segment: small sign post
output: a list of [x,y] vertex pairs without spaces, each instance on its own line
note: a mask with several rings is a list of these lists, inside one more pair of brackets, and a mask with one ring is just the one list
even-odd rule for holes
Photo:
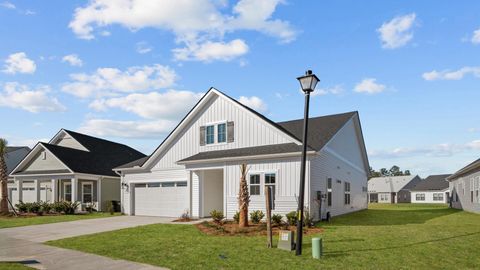
[[271,187],[267,187],[268,188],[265,188],[266,208],[266,213],[267,233],[267,246],[268,248],[272,248],[272,237],[271,218],[271,201],[270,199],[271,193],[270,191]]

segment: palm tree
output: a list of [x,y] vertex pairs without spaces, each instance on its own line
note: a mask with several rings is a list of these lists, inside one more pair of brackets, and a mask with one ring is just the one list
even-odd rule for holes
[[8,182],[7,168],[5,160],[7,144],[8,144],[6,139],[0,138],[0,187],[1,193],[0,210],[0,214],[5,214],[3,215],[9,214],[8,203],[7,180]]
[[248,208],[250,200],[249,192],[246,179],[247,173],[248,171],[247,164],[241,164],[240,167],[241,178],[240,179],[239,202],[239,227],[248,227]]

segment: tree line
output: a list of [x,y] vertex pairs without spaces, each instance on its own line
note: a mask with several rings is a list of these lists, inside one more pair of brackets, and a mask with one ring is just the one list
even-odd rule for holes
[[410,170],[408,170],[402,171],[399,166],[393,165],[390,169],[382,168],[378,171],[374,170],[371,166],[370,169],[370,176],[372,177],[376,177],[395,176],[400,176],[411,175],[411,174]]

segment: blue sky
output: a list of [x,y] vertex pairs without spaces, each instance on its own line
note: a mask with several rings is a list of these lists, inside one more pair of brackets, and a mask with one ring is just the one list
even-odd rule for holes
[[421,175],[453,172],[480,156],[479,82],[480,76],[480,1],[368,1],[303,1],[280,0],[120,1],[4,1],[0,0],[0,113],[2,121],[0,136],[6,137],[12,145],[25,144],[31,145],[38,140],[48,140],[62,127],[126,143],[149,155],[203,93],[212,86],[258,110],[275,121],[302,118],[303,100],[296,77],[311,68],[321,80],[311,102],[311,116],[359,110],[371,166],[377,169],[396,165]]

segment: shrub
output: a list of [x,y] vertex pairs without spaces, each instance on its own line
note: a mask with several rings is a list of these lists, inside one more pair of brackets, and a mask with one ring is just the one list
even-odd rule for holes
[[297,221],[297,213],[296,211],[292,211],[287,214],[286,215],[287,221],[290,226],[292,226],[296,225]]
[[31,213],[35,213],[41,215],[44,213],[42,212],[41,207],[42,203],[40,202],[34,202],[32,203],[31,203],[30,207],[30,211]]
[[48,214],[52,209],[52,204],[47,202],[42,202],[41,201],[40,206],[41,211]]
[[18,211],[23,213],[27,212],[27,204],[22,201],[18,201],[20,202],[14,206],[18,209]]
[[221,223],[224,218],[223,212],[221,211],[213,210],[210,212],[210,216],[211,216],[215,223]]
[[63,202],[64,206],[64,210],[65,214],[69,215],[74,214],[79,204],[79,202],[73,202],[65,201]]
[[55,213],[59,213],[59,214],[65,211],[65,206],[63,202],[57,201],[52,204],[52,208]]
[[308,227],[310,227],[308,228],[313,227],[314,223],[313,225],[313,219],[310,215],[308,209],[305,209],[304,212],[304,226]]
[[107,205],[106,208],[107,212],[109,212],[112,216],[114,213],[114,209],[115,211],[113,201],[107,201]]
[[89,202],[91,203],[87,203],[85,206],[85,210],[89,213],[91,214],[92,213],[95,211],[97,211],[96,207],[96,203],[94,202]]
[[264,214],[261,210],[257,210],[250,213],[250,218],[252,222],[252,223],[257,224],[262,220],[265,215]]
[[282,224],[282,220],[283,218],[281,214],[273,214],[272,217],[272,222],[274,225],[278,225],[277,226]]
[[190,218],[189,210],[187,209],[181,214],[180,219],[184,221],[188,221],[192,220]]
[[233,217],[233,220],[236,221],[234,222],[238,224],[239,222],[239,213],[237,210]]

